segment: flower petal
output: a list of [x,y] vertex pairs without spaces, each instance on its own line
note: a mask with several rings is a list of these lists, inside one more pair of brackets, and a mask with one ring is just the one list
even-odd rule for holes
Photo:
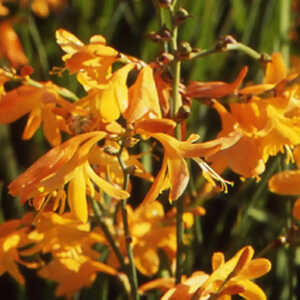
[[300,171],[298,170],[288,170],[275,174],[269,181],[269,189],[274,193],[275,193],[282,195],[299,195],[300,193]]

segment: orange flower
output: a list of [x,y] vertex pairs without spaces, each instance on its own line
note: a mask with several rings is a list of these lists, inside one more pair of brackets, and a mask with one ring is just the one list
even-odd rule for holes
[[[169,187],[170,191],[169,197],[170,201],[176,200],[184,192],[189,180],[189,173],[185,158],[191,158],[195,160],[201,168],[207,177],[211,177],[224,183],[221,177],[216,173],[206,164],[199,157],[207,157],[217,152],[232,146],[234,144],[240,139],[240,135],[237,133],[233,133],[225,137],[225,136],[218,139],[202,143],[195,143],[195,141],[199,139],[199,135],[193,134],[185,141],[180,141],[173,137],[167,134],[159,132],[160,124],[164,128],[166,125],[175,127],[175,123],[163,120],[148,120],[145,122],[138,122],[136,132],[143,135],[150,136],[159,141],[162,145],[164,149],[164,156],[161,168],[155,179],[155,180],[144,201],[155,200],[161,191]],[[153,124],[151,130],[150,127],[151,122]]]
[[[294,149],[294,155],[298,170],[289,170],[283,171],[272,176],[269,182],[269,188],[271,192],[276,193],[282,195],[291,195],[300,196],[300,185],[299,187],[300,179],[300,148],[299,146]],[[293,215],[295,219],[300,220],[300,199],[297,199],[294,204],[293,211]]]
[[90,38],[89,44],[85,45],[75,36],[69,32],[63,29],[56,30],[56,36],[57,42],[67,54],[62,57],[66,64],[66,68],[72,73],[77,73],[77,78],[86,90],[93,88],[102,88],[107,83],[107,79],[111,76],[111,65],[120,58],[118,51],[106,45],[106,41],[104,37],[100,35],[95,35]]
[[97,131],[75,136],[64,143],[52,149],[46,154],[38,160],[28,169],[9,185],[10,193],[15,196],[19,196],[22,203],[29,199],[33,199],[33,203],[36,208],[41,208],[43,202],[53,201],[55,210],[61,201],[63,211],[66,194],[65,196],[64,185],[68,183],[68,202],[72,212],[77,218],[83,222],[87,221],[88,215],[87,194],[94,198],[96,191],[94,185],[116,199],[129,197],[128,193],[114,186],[96,174],[89,162],[89,154],[93,146],[105,137],[107,133],[100,131]]
[[202,272],[196,272],[192,274],[192,276],[168,291],[162,298],[162,300],[201,299],[208,299],[211,295],[215,299],[226,299],[230,300],[232,295],[239,294],[243,299],[254,300],[265,300],[266,298],[265,294],[261,288],[251,281],[256,278],[261,277],[271,269],[271,263],[266,259],[262,258],[252,259],[254,252],[253,248],[250,246],[246,246],[237,252],[232,259],[226,262],[224,260],[224,255],[220,252],[214,253],[212,260],[212,265],[213,271],[210,276]]
[[8,20],[0,22],[0,30],[1,34],[0,43],[0,58],[5,57],[10,63],[12,67],[17,68],[18,68],[23,65],[28,64],[28,61],[23,49],[22,45],[16,33],[12,27],[11,24],[13,20]]
[[60,108],[67,113],[68,112],[75,111],[75,107],[70,103],[59,96],[57,92],[59,88],[50,82],[42,83],[40,87],[36,87],[27,85],[23,85],[15,89],[8,92],[1,97],[0,102],[0,123],[3,124],[11,123],[29,113],[29,117],[23,134],[23,139],[30,139],[38,129],[42,122],[45,136],[51,145],[57,145],[61,143],[61,136],[60,131],[65,128],[65,122],[63,118],[56,113],[56,109]]
[[19,248],[27,245],[27,235],[31,221],[33,216],[31,213],[27,213],[22,219],[19,219],[8,221],[0,225],[0,276],[6,272],[7,272],[14,278],[22,285],[24,285],[24,277],[20,272],[17,264],[21,264],[27,266],[28,268],[37,267],[37,264],[26,262],[21,259],[19,251]]
[[38,273],[41,277],[56,281],[59,284],[56,291],[57,296],[66,296],[70,298],[84,286],[90,286],[93,282],[98,272],[103,272],[112,275],[116,275],[117,271],[111,267],[98,261],[99,253],[91,248],[97,242],[104,243],[104,238],[90,232],[90,227],[88,223],[84,224],[77,220],[70,214],[65,214],[61,216],[51,212],[46,213],[42,213],[36,225],[36,228],[28,234],[28,240],[34,245],[21,252],[22,255],[34,255],[40,253],[46,254],[51,253],[51,261],[40,269]]
[[153,75],[153,71],[150,65],[146,65],[141,69],[135,82],[129,89],[129,108],[125,111],[124,116],[128,124],[129,123],[133,123],[144,118],[161,118],[161,111],[160,106],[159,99]]
[[[211,166],[219,172],[223,171],[226,167],[230,167],[233,171],[245,177],[258,177],[265,169],[265,164],[270,156],[274,156],[279,152],[283,152],[287,146],[293,146],[300,143],[300,109],[297,93],[298,87],[295,85],[289,89],[283,90],[278,90],[278,95],[268,98],[261,98],[254,96],[246,103],[231,103],[229,112],[218,101],[213,101],[214,107],[220,115],[222,122],[222,130],[218,135],[219,137],[226,136],[230,131],[239,130],[242,136],[238,143],[229,148],[217,153],[209,159],[213,164]],[[285,74],[280,56],[275,54],[272,62],[268,64],[265,79],[266,83],[261,86],[248,87],[244,92],[251,93],[261,92],[276,86],[274,82],[282,79]]]
[[234,82],[230,83],[222,82],[219,81],[215,82],[202,82],[194,81],[190,82],[186,88],[186,93],[184,94],[188,97],[191,97],[199,99],[204,98],[219,98],[237,93],[238,89],[246,75],[249,67],[244,67],[239,74],[237,78]]
[[[127,207],[129,228],[132,240],[132,246],[134,257],[134,261],[137,268],[140,272],[147,276],[152,276],[159,270],[160,262],[158,251],[158,249],[163,249],[171,260],[174,261],[176,254],[176,229],[174,219],[166,217],[164,211],[163,207],[157,200],[150,203],[142,203],[139,207],[134,210],[129,206]],[[122,219],[119,217],[117,224],[116,230],[114,238],[120,245],[121,253],[126,253]],[[118,263],[113,252],[109,259],[109,265],[118,266]]]
[[128,88],[126,83],[128,74],[135,66],[135,64],[127,64],[113,73],[107,84],[101,87],[95,88],[97,87],[92,88],[88,91],[88,95],[80,100],[77,104],[89,110],[96,120],[101,119],[98,121],[105,122],[111,122],[119,119],[120,115],[124,113],[128,107]]
[[[52,10],[56,12],[61,10],[66,6],[67,2],[67,0],[33,0],[32,2],[31,0],[31,5],[33,12],[37,15],[41,17],[48,17],[50,10]],[[24,1],[28,2],[26,0]]]
[[281,55],[280,53],[274,53],[271,58],[271,62],[267,63],[264,79],[262,84],[253,85],[239,90],[239,93],[243,95],[260,94],[266,91],[277,87],[275,86],[280,83],[284,83],[284,80],[288,80],[293,78],[297,75],[295,74],[290,74],[288,77],[287,72],[287,70]]

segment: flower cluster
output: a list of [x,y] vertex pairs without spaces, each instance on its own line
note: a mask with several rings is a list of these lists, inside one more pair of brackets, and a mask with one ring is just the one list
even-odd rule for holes
[[[185,251],[191,241],[189,233],[195,221],[205,214],[201,199],[223,192],[227,193],[232,182],[223,179],[222,174],[228,168],[243,179],[252,178],[260,180],[271,157],[284,153],[289,161],[296,160],[298,169],[300,164],[300,114],[299,73],[288,73],[280,53],[275,53],[270,57],[259,56],[265,67],[263,82],[259,84],[243,84],[249,68],[243,67],[235,80],[230,83],[220,81],[208,82],[192,81],[185,84],[180,79],[180,66],[186,60],[192,60],[203,54],[200,50],[177,46],[173,33],[171,42],[159,32],[154,38],[170,44],[170,53],[163,53],[153,62],[149,63],[121,52],[109,45],[103,35],[93,35],[86,44],[64,28],[56,30],[56,41],[64,53],[62,57],[63,66],[52,71],[74,76],[83,91],[80,96],[50,81],[41,82],[33,79],[32,70],[10,23],[0,23],[4,33],[13,35],[15,57],[0,44],[1,54],[7,58],[13,68],[0,68],[0,124],[9,124],[27,115],[22,139],[30,140],[41,127],[51,149],[8,185],[9,193],[31,208],[22,218],[5,222],[0,227],[0,274],[7,272],[23,286],[26,282],[18,265],[37,270],[39,276],[57,282],[56,296],[65,296],[70,299],[82,288],[91,286],[99,272],[114,276],[135,299],[152,288],[159,288],[164,292],[161,299],[230,299],[234,294],[246,299],[266,300],[265,292],[252,281],[270,271],[272,263],[266,258],[255,258],[252,246],[242,247],[227,263],[222,252],[212,254],[212,273],[197,271],[188,277],[182,273]],[[211,107],[221,120],[221,128],[215,138],[205,140],[196,133],[186,134],[188,112],[195,101]],[[273,176],[268,183],[270,191],[281,194],[299,195],[299,169],[284,171]],[[66,1],[30,1],[33,11],[41,16],[47,16],[50,9],[58,9],[66,5]],[[230,36],[216,45],[215,52],[235,50],[241,45]],[[197,177],[203,179],[202,185],[187,189],[197,171]],[[295,219],[300,220],[300,198],[295,202],[293,213]],[[174,15],[174,9],[168,1],[157,2]],[[174,31],[184,20],[173,15],[173,27]],[[138,191],[136,181],[142,182],[147,188],[145,193]],[[150,280],[143,284],[138,283],[138,272]],[[19,83],[10,90],[5,87],[11,81]],[[1,1],[0,14],[7,13]],[[199,168],[195,172],[191,166],[194,162]],[[167,276],[161,277],[163,268]],[[179,8],[178,13],[187,13]]]

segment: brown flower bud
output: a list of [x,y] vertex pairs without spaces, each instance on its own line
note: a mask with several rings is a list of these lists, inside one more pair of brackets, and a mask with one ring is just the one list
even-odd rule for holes
[[167,8],[171,6],[172,2],[172,0],[158,0],[158,2],[159,6],[163,8]]
[[177,25],[179,25],[185,22],[187,18],[191,17],[191,16],[186,9],[180,7],[175,14],[174,19],[174,23]]

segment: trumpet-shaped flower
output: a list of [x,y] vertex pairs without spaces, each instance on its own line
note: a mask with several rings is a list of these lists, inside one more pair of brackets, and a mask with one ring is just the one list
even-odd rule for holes
[[104,237],[91,233],[89,223],[83,224],[70,214],[58,215],[51,212],[41,214],[39,219],[36,223],[36,228],[29,233],[27,237],[33,246],[27,248],[20,253],[23,255],[32,255],[40,253],[46,254],[51,252],[51,261],[40,269],[38,273],[41,277],[56,281],[59,284],[56,291],[57,296],[66,296],[70,298],[79,290],[85,286],[90,286],[93,282],[98,272],[103,272],[112,275],[118,274],[115,269],[98,261],[99,253],[91,248],[97,242],[104,242]]
[[106,132],[97,131],[75,136],[64,143],[52,149],[37,161],[27,170],[17,178],[9,185],[10,193],[15,196],[19,196],[21,203],[33,198],[33,204],[39,209],[44,202],[54,202],[54,209],[56,209],[61,201],[64,207],[65,198],[64,185],[68,183],[68,193],[67,198],[71,211],[77,218],[83,222],[87,221],[88,215],[87,194],[94,198],[96,191],[94,184],[100,189],[117,199],[129,197],[128,193],[113,185],[97,175],[89,162],[89,154],[92,148],[101,140],[106,136]]
[[262,258],[252,259],[254,252],[253,248],[250,246],[246,246],[237,252],[229,261],[225,262],[223,253],[219,252],[214,253],[212,260],[212,267],[213,271],[211,275],[206,274],[202,272],[195,272],[192,276],[168,291],[162,298],[162,300],[199,299],[208,299],[211,295],[215,299],[226,299],[230,300],[232,295],[238,294],[243,298],[249,300],[265,300],[266,298],[265,294],[261,288],[252,281],[252,280],[262,276],[266,273],[270,271],[271,267],[269,260]]
[[[154,275],[158,271],[160,263],[158,249],[163,249],[171,260],[174,260],[176,253],[176,230],[175,223],[173,218],[166,218],[163,207],[157,200],[150,203],[142,203],[139,207],[134,210],[129,206],[127,207],[129,228],[132,240],[132,246],[135,264],[139,271],[145,275],[150,276]],[[125,241],[124,239],[123,224],[120,217],[117,224],[115,240],[120,244],[121,251],[126,255]],[[110,265],[118,265],[116,258],[112,252],[109,261]]]
[[58,87],[50,82],[48,82],[39,87],[23,85],[15,89],[3,94],[0,100],[0,123],[3,124],[11,123],[25,115],[29,114],[28,120],[23,135],[23,139],[30,139],[38,129],[42,123],[45,136],[50,143],[54,146],[61,143],[61,136],[60,131],[65,128],[64,119],[55,112],[58,107],[67,113],[70,112],[75,111],[75,107],[70,103],[59,96],[57,92]]
[[[176,124],[162,120],[149,120],[146,122],[139,122],[136,131],[140,134],[152,137],[160,142],[164,149],[164,156],[161,168],[155,180],[144,201],[155,200],[161,191],[169,187],[170,191],[169,197],[170,201],[176,200],[184,192],[189,180],[189,171],[186,163],[185,158],[192,158],[199,164],[206,176],[219,180],[224,183],[221,177],[200,159],[200,157],[207,157],[217,152],[228,148],[237,143],[240,138],[239,133],[232,133],[226,136],[210,141],[202,143],[195,143],[195,141],[199,139],[199,136],[194,134],[189,137],[186,141],[180,141],[168,134],[159,132],[160,125],[166,127],[165,129],[169,131],[168,126],[174,128]],[[150,128],[149,124],[152,124],[152,128]]]
[[141,69],[135,82],[129,89],[129,105],[127,110],[125,111],[124,116],[126,120],[129,124],[142,119],[143,118],[161,118],[161,112],[158,93],[157,92],[155,83],[153,75],[153,71],[150,65],[147,65]]
[[11,220],[4,223],[0,225],[0,276],[6,272],[7,272],[14,278],[22,285],[24,285],[24,277],[20,272],[17,264],[21,264],[27,266],[28,268],[38,266],[33,263],[26,262],[22,260],[19,252],[19,248],[25,246],[28,240],[27,238],[27,234],[29,230],[29,226],[33,216],[31,213],[27,213],[22,219]]
[[72,73],[77,73],[77,78],[86,90],[93,88],[100,88],[107,83],[107,79],[111,76],[111,65],[120,58],[118,51],[106,45],[106,41],[104,37],[100,35],[96,35],[90,38],[89,44],[86,45],[71,33],[63,29],[56,30],[56,36],[57,42],[66,53],[63,57],[67,69]]
[[186,93],[184,94],[188,97],[191,97],[199,99],[204,98],[220,98],[225,96],[232,95],[237,93],[240,86],[247,73],[248,69],[247,67],[244,67],[239,74],[237,78],[234,82],[230,83],[222,82],[219,81],[215,82],[202,82],[194,81],[190,82],[186,88]]
[[276,89],[283,81],[285,84],[286,74],[280,55],[274,55],[272,62],[268,63],[265,78],[265,84],[246,88],[242,92],[251,96],[250,100],[246,103],[230,103],[230,111],[217,101],[212,102],[222,121],[222,130],[218,136],[221,137],[238,128],[242,136],[239,142],[224,151],[220,151],[210,158],[213,167],[219,172],[223,171],[226,167],[230,167],[233,171],[245,177],[256,177],[262,173],[265,169],[265,164],[270,156],[274,156],[279,152],[283,152],[287,146],[293,146],[299,144],[300,140],[300,129],[299,131],[300,120],[299,116],[300,110],[299,101],[297,97],[298,87],[294,86],[289,89],[282,88],[278,88],[276,94],[268,98],[262,98],[250,95],[260,93],[269,89]]

